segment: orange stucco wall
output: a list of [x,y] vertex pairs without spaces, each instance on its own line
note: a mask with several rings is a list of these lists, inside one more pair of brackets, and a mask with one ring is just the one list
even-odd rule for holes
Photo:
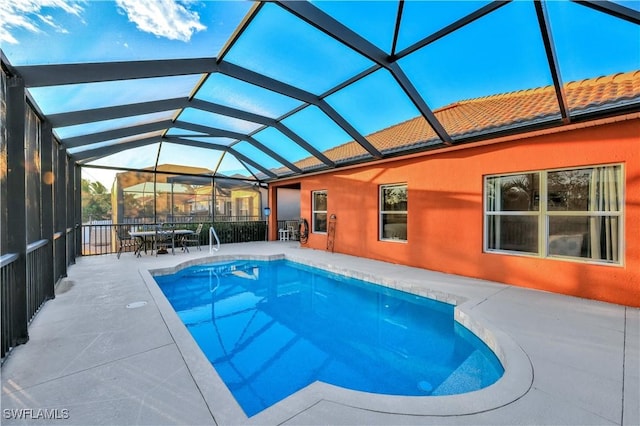
[[[274,205],[275,187],[300,183],[301,193],[301,217],[311,220],[311,190],[328,190],[328,213],[337,215],[335,251],[343,253],[532,288],[633,306],[640,306],[640,119],[625,121],[529,138],[522,140],[450,151],[353,168],[338,169],[331,172],[271,184],[269,204]],[[483,253],[483,175],[604,164],[624,163],[625,183],[624,266],[597,265],[579,262],[489,253]],[[378,208],[379,184],[408,183],[408,241],[404,243],[378,241]],[[309,233],[307,247],[325,250],[326,235]]]

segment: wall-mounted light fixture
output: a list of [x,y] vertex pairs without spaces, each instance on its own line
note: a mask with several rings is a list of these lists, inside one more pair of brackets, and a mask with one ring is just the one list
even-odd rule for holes
[[271,213],[271,211],[270,207],[266,206],[267,207],[264,207],[263,211],[265,218],[266,225],[265,230],[265,241],[268,241],[268,219]]

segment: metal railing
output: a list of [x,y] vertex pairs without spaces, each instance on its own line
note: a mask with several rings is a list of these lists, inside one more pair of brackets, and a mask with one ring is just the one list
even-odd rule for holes
[[3,255],[0,259],[1,324],[1,354],[3,358],[17,344],[27,340],[26,328],[46,300],[54,297],[54,283],[52,274],[53,258],[52,244],[50,240],[40,240],[27,245],[25,257],[21,261],[21,256],[15,253]]
[[56,281],[61,278],[66,276],[67,264],[67,253],[66,234],[61,232],[56,232],[53,237],[53,247],[54,251],[53,260],[53,270],[55,282]]
[[288,230],[290,226],[293,226],[294,231],[293,235],[289,235],[288,239],[289,238],[293,240],[299,240],[299,227],[300,219],[288,219],[284,220],[277,220],[277,230]]
[[[130,223],[112,224],[83,224],[81,228],[82,238],[82,255],[85,256],[117,253],[119,248],[118,235],[126,235],[129,230],[138,230],[151,229],[160,224],[154,223],[144,223],[134,224]],[[248,221],[224,221],[217,222],[190,222],[164,223],[164,226],[171,225],[178,229],[196,230],[197,226],[202,223],[204,229],[215,227],[220,243],[232,243],[256,241],[264,241],[266,222],[262,220]],[[205,246],[209,245],[210,236],[209,232],[201,232],[199,244]],[[133,247],[125,247],[122,252],[133,251]]]
[[[209,253],[211,254],[215,251],[219,251],[220,247],[220,241],[218,237],[214,227],[212,225],[209,229]],[[214,244],[214,240],[215,242],[215,247]]]
[[16,261],[19,257],[18,254],[7,254],[0,257],[0,291],[1,297],[0,301],[1,305],[1,356],[4,357],[15,344],[14,323],[13,316],[14,303],[14,293],[12,283],[17,282],[17,274]]
[[66,246],[67,256],[66,260],[68,265],[75,264],[75,257],[76,253],[75,244],[75,232],[74,228],[66,228]]
[[1,331],[1,353],[3,361],[11,349],[18,344],[25,343],[28,339],[27,327],[45,302],[55,296],[54,288],[57,281],[66,275],[68,264],[73,262],[77,253],[75,239],[77,234],[75,228],[69,228],[62,232],[56,232],[51,240],[44,239],[33,242],[27,245],[24,255],[16,253],[6,254],[0,257]]
[[26,281],[26,295],[27,317],[30,322],[42,304],[52,296],[53,283],[51,276],[52,253],[50,240],[40,240],[27,246],[26,257],[27,270]]

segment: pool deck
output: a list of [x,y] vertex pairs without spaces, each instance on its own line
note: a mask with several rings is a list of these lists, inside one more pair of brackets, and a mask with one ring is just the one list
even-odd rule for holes
[[[283,256],[307,263],[320,265],[361,278],[381,280],[384,284],[456,303],[458,319],[473,329],[498,350],[506,368],[505,377],[487,389],[465,395],[442,397],[387,397],[348,391],[317,382],[253,417],[246,418],[150,279],[149,271],[194,262],[209,256],[208,249],[173,255],[135,257],[125,252],[118,261],[114,255],[79,258],[58,286],[56,299],[46,302],[31,324],[29,343],[16,347],[2,365],[2,424],[119,425],[220,425],[233,424],[266,425],[274,424],[399,425],[496,425],[640,425],[640,309],[537,291],[338,254],[300,248],[296,242],[225,244],[213,257],[254,256]],[[126,305],[142,300],[147,304],[130,310]],[[54,420],[44,420],[45,414],[59,417]]]

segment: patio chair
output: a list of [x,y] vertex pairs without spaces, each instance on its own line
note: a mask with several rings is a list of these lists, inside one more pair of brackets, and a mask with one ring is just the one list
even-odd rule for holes
[[288,241],[289,239],[289,230],[285,228],[280,228],[279,231],[279,240],[282,241]]
[[288,232],[289,239],[297,241],[298,239],[299,241],[299,222],[297,221],[285,221],[285,226]]
[[134,238],[129,234],[130,226],[119,226],[116,230],[116,237],[118,245],[117,258],[118,260],[122,252],[127,250],[130,247],[136,248],[136,242]]
[[156,227],[155,237],[153,242],[156,255],[160,254],[164,254],[168,253],[168,247],[171,247],[172,252],[175,256],[175,234],[173,226],[165,226],[161,224]]
[[183,237],[181,241],[182,247],[184,251],[189,252],[188,247],[189,244],[195,244],[198,250],[201,251],[200,240],[200,235],[202,231],[203,227],[203,223],[200,223],[197,228],[192,234],[188,234]]

